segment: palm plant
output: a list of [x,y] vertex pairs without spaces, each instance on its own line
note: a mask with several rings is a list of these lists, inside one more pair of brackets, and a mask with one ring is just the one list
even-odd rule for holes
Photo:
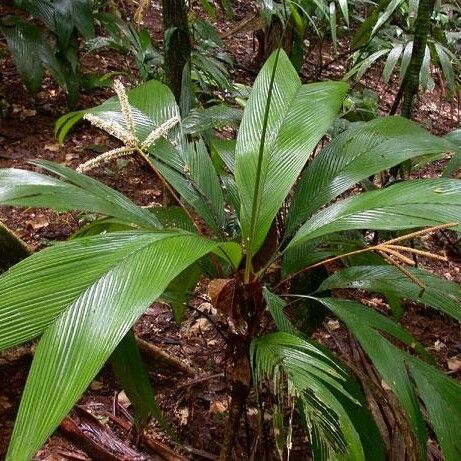
[[449,8],[447,14],[447,5],[438,4],[430,11],[431,5],[423,4],[421,10],[426,13],[429,9],[430,15],[424,18],[423,23],[416,24],[419,2],[406,2],[402,0],[393,2],[382,1],[360,26],[352,42],[352,49],[356,51],[352,56],[352,66],[345,78],[349,79],[353,77],[358,80],[377,62],[384,60],[383,75],[383,80],[388,83],[395,71],[399,70],[400,83],[408,82],[410,77],[407,73],[413,52],[413,43],[417,39],[419,48],[421,43],[419,70],[410,71],[416,75],[416,86],[421,85],[424,90],[431,91],[435,86],[433,75],[434,69],[439,69],[441,79],[451,95],[456,93],[459,83],[456,78],[461,69],[461,63],[456,53],[456,45],[452,38],[459,34],[459,26],[458,13]]
[[37,92],[42,82],[44,69],[48,70],[54,79],[66,91],[69,107],[74,106],[77,101],[80,87],[83,81],[78,56],[79,45],[78,40],[78,33],[88,39],[94,36],[94,26],[92,6],[92,2],[88,0],[77,0],[72,2],[43,0],[15,0],[16,6],[31,15],[33,19],[40,22],[41,26],[17,16],[7,16],[0,21],[0,31],[6,39],[18,72],[29,91],[33,93]]
[[138,28],[129,22],[125,21],[116,15],[111,13],[104,12],[95,14],[95,20],[100,24],[107,35],[103,36],[98,36],[87,41],[85,45],[88,50],[93,51],[103,48],[111,48],[133,56],[136,65],[143,80],[147,80],[158,77],[160,72],[159,69],[163,64],[163,57],[155,48],[152,42],[150,34],[146,29]]
[[334,51],[337,51],[338,30],[342,30],[340,20],[342,19],[345,27],[349,26],[350,15],[349,10],[349,1],[345,0],[330,1],[322,0],[289,0],[276,2],[264,0],[260,2],[260,14],[266,33],[264,38],[265,44],[265,56],[269,56],[271,52],[279,46],[280,28],[273,27],[280,22],[285,30],[285,48],[290,55],[292,61],[296,68],[302,67],[305,51],[305,46],[304,42],[307,31],[311,29],[318,40],[321,47],[328,34],[330,36],[333,44]]
[[[141,209],[123,195],[81,173],[50,162],[34,162],[57,177],[16,169],[0,170],[0,204],[87,211],[105,216],[86,229],[85,236],[52,246],[29,257],[0,276],[0,351],[40,336],[6,459],[17,461],[30,460],[109,359],[128,366],[113,368],[134,404],[139,421],[145,423],[157,409],[138,358],[130,327],[157,297],[171,299],[176,318],[182,319],[187,291],[177,298],[178,287],[188,291],[203,267],[214,281],[209,285],[213,303],[228,326],[227,354],[231,404],[220,460],[232,459],[233,443],[250,389],[264,386],[277,396],[274,420],[277,447],[282,454],[292,446],[291,416],[285,426],[282,408],[286,402],[307,431],[314,459],[385,460],[385,447],[362,390],[349,369],[309,335],[315,315],[321,308],[342,321],[361,345],[381,377],[380,397],[395,395],[397,412],[403,416],[407,454],[413,459],[425,459],[429,433],[424,419],[429,423],[447,460],[458,460],[461,449],[461,385],[437,370],[424,348],[398,322],[404,299],[421,302],[461,321],[461,290],[457,284],[441,280],[425,270],[403,267],[412,261],[404,253],[442,258],[401,243],[445,226],[457,229],[461,220],[461,181],[448,178],[402,182],[383,189],[343,195],[361,181],[406,160],[452,151],[451,141],[433,136],[411,121],[393,116],[353,125],[320,150],[316,148],[339,112],[348,87],[343,81],[303,85],[284,51],[275,51],[259,73],[247,103],[236,141],[215,139],[211,143],[220,168],[216,168],[202,140],[184,135],[178,107],[170,90],[159,82],[149,81],[126,94],[120,84],[115,85],[118,96],[88,111],[87,119],[122,140],[123,146],[80,166],[82,172],[120,156],[133,155],[145,162],[177,199],[177,207]],[[357,302],[324,295],[337,287],[382,293],[391,302],[393,317],[386,316]],[[334,260],[342,260],[346,269],[325,276],[310,290],[313,269]],[[385,241],[367,244],[370,230],[412,231]],[[275,329],[268,333],[265,327],[271,318]],[[194,217],[200,217],[201,227],[196,227]]]
[[[216,29],[208,22],[193,14],[186,15],[184,10],[184,17],[175,17],[172,12],[178,11],[179,6],[168,2],[169,15],[166,20],[169,25],[169,21],[186,21],[188,33],[179,36],[180,41],[173,32],[178,28],[172,23],[165,33],[164,48],[163,52],[152,43],[152,39],[148,30],[123,19],[112,13],[101,13],[95,14],[95,18],[105,31],[105,35],[99,36],[86,42],[86,48],[91,51],[103,48],[111,48],[132,56],[139,71],[141,78],[145,81],[152,78],[163,79],[173,90],[182,110],[182,114],[186,115],[201,100],[212,99],[216,90],[229,93],[234,90],[229,78],[229,69],[233,64],[231,57],[222,51],[224,46],[222,39]],[[180,65],[177,65],[176,50],[185,46],[185,54]],[[185,8],[183,2],[178,2]]]

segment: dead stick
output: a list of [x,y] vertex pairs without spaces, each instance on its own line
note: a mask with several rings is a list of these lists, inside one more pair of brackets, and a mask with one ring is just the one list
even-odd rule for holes
[[174,452],[171,448],[149,437],[144,433],[141,436],[141,442],[144,447],[155,454],[159,455],[166,461],[187,461],[186,458]]
[[169,354],[160,348],[136,336],[136,342],[139,348],[141,353],[146,360],[152,364],[156,366],[163,364],[169,367],[188,375],[193,376],[196,374],[194,369],[177,358]]

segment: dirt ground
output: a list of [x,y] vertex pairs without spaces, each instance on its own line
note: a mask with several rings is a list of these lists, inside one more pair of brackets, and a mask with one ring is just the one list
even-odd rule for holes
[[[205,290],[202,286],[197,288],[197,297],[180,328],[175,323],[170,309],[164,304],[154,303],[137,323],[135,330],[139,337],[179,358],[195,370],[194,376],[153,366],[149,368],[159,404],[177,436],[176,443],[154,422],[149,426],[148,435],[137,443],[132,428],[132,415],[129,403],[107,367],[102,370],[83,397],[71,416],[74,420],[84,422],[94,431],[110,431],[109,438],[116,457],[107,459],[190,459],[217,459],[228,405],[223,342],[216,313],[203,294]],[[103,133],[83,123],[71,132],[63,146],[58,144],[53,131],[55,120],[67,111],[64,94],[50,78],[46,78],[39,93],[33,98],[26,92],[7,53],[0,55],[0,93],[7,101],[8,116],[0,119],[0,167],[35,168],[28,163],[31,159],[46,159],[74,167],[97,155],[101,146],[113,147],[115,142]],[[432,310],[410,304],[402,322],[433,354],[442,368],[454,378],[461,379],[461,333],[459,324]],[[76,213],[57,213],[49,210],[1,207],[0,220],[16,232],[35,250],[45,247],[51,242],[65,239],[83,224],[82,217]],[[33,352],[33,344],[0,355],[0,460],[4,456]],[[121,162],[107,165],[93,175],[107,184],[125,193],[141,206],[162,202],[162,188],[143,165],[131,159]],[[456,104],[445,101],[439,90],[421,95],[417,104],[416,119],[434,133],[443,134],[459,126],[459,113]],[[232,74],[235,81],[249,83],[254,77],[254,40],[250,33],[226,40],[226,45],[236,64]],[[66,436],[63,426],[37,454],[36,460],[88,460],[87,449],[70,437]],[[426,244],[449,255],[450,262],[433,264],[422,261],[422,265],[450,280],[461,282],[457,242],[448,241],[446,236],[436,235]],[[353,354],[347,333],[341,326],[328,323],[315,334],[318,340],[328,345],[345,360],[352,360]],[[256,432],[258,407],[254,395],[249,398],[240,438],[236,446],[236,459],[246,459]],[[81,59],[85,68],[105,72],[133,66],[129,59],[113,52],[99,52],[95,54],[83,53]],[[388,87],[379,82],[379,68],[359,84],[378,92],[380,113],[388,112],[398,88],[397,81]],[[334,61],[321,74],[321,79],[336,78],[343,73],[345,62],[334,60],[329,47],[323,49],[323,63]],[[161,38],[161,20],[157,1],[146,11],[145,24],[157,40]],[[81,94],[79,107],[91,107],[105,100],[111,93],[110,88]],[[319,59],[318,51],[307,57],[302,73],[306,81],[313,80]],[[303,443],[294,445],[291,460],[309,459]],[[362,295],[362,301],[378,309],[387,310],[381,298]],[[426,176],[438,176],[443,161],[421,172]],[[243,18],[250,8],[247,2],[240,2],[236,10],[238,18]],[[224,32],[230,29],[233,23],[220,19],[218,30]],[[117,452],[118,443],[127,449]],[[5,14],[7,7],[0,7],[0,14]],[[174,450],[176,458],[167,449]]]

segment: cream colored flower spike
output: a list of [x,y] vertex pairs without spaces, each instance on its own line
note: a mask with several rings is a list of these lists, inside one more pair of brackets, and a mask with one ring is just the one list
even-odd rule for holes
[[94,168],[99,164],[105,162],[125,156],[130,155],[134,152],[138,154],[148,161],[147,157],[143,151],[153,144],[159,139],[167,134],[180,120],[179,116],[175,116],[153,129],[143,142],[138,139],[136,133],[132,111],[125,88],[120,80],[114,81],[114,89],[120,102],[121,110],[125,120],[128,131],[116,121],[109,121],[90,113],[86,113],[83,118],[88,121],[94,126],[103,130],[123,142],[125,146],[108,151],[78,166],[77,171],[84,172]]
[[136,134],[131,107],[129,103],[127,94],[125,88],[123,84],[120,80],[115,80],[113,88],[116,93],[119,100],[121,106],[121,110],[126,122],[129,131],[134,138],[136,138]]

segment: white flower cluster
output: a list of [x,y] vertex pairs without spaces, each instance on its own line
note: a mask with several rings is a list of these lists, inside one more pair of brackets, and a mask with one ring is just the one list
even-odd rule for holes
[[76,170],[80,172],[88,171],[101,163],[137,152],[141,153],[159,139],[165,136],[180,120],[178,116],[173,117],[151,131],[142,143],[138,138],[136,133],[133,114],[128,99],[124,85],[119,79],[114,82],[114,88],[120,103],[121,109],[127,129],[121,126],[118,122],[106,120],[96,115],[90,113],[86,113],[83,118],[88,121],[94,126],[103,130],[123,142],[124,146],[104,153],[99,156],[80,165]]

